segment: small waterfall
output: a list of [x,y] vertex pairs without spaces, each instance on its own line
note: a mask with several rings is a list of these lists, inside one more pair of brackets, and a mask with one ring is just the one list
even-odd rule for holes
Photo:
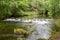
[[[28,36],[27,40],[36,40],[40,38],[46,39],[50,39],[49,38],[51,34],[52,28],[51,30],[51,25],[53,21],[53,19],[27,19],[29,20],[25,19],[6,19],[2,21],[9,21],[20,22],[24,22],[22,23],[26,22],[28,22],[26,23],[30,22],[34,23],[36,28],[35,27],[35,31],[33,31],[33,33]],[[27,25],[28,25],[29,24],[27,24]]]

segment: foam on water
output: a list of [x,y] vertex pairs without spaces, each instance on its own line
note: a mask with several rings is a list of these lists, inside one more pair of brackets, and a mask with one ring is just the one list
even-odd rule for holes
[[[36,33],[35,33],[34,32],[31,34],[29,35],[29,37],[27,38],[27,40],[37,40],[38,38],[44,38],[44,39],[48,39],[50,36],[51,35],[51,25],[50,24],[52,23],[53,19],[29,19],[27,20],[27,19],[24,19],[24,20],[23,19],[6,19],[2,21],[14,21],[15,22],[19,21],[19,22],[32,22],[35,23],[36,26]],[[36,33],[37,33],[37,34]]]

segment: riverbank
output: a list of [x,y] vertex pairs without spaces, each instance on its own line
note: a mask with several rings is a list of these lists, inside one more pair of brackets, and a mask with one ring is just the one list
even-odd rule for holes
[[53,27],[52,36],[51,35],[50,40],[60,40],[60,19],[56,19]]

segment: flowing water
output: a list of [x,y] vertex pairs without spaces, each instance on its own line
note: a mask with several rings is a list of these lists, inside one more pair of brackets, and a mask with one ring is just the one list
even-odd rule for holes
[[[52,29],[50,28],[53,26],[51,26],[53,22],[53,19],[6,19],[2,21],[14,22],[16,25],[20,26],[23,25],[28,28],[26,29],[30,31],[28,32],[33,32],[30,34],[29,35],[26,39],[27,40],[36,40],[40,38],[45,39],[50,39],[48,38],[52,35],[51,34]],[[28,29],[31,28],[33,29]],[[19,38],[19,37],[18,36],[18,38]]]

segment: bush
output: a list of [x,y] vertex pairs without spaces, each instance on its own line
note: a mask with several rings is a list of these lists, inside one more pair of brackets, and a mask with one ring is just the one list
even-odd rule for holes
[[28,4],[26,0],[0,0],[0,19],[8,18],[12,16],[16,17],[17,16],[21,16],[21,15],[24,11],[27,6],[28,8]]

